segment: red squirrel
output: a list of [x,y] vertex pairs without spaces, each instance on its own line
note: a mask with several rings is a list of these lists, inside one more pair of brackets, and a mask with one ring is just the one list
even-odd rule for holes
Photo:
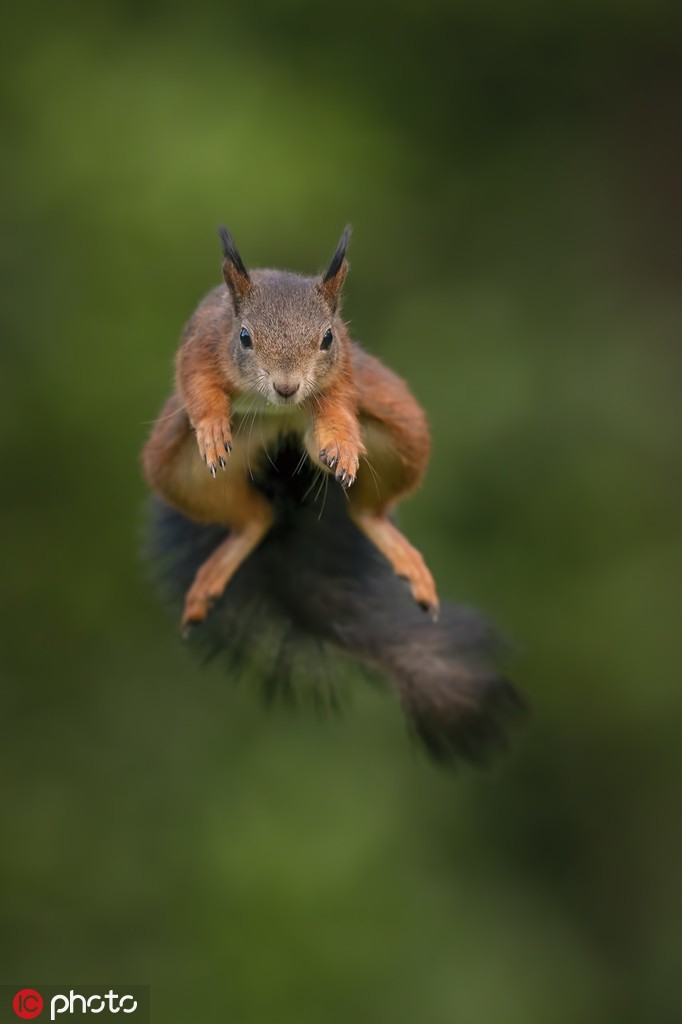
[[438,603],[434,581],[421,556],[391,521],[390,515],[398,500],[415,489],[424,475],[431,445],[425,415],[403,381],[352,340],[340,315],[341,293],[348,266],[346,254],[351,228],[345,230],[327,270],[315,278],[277,270],[247,270],[229,232],[222,228],[224,286],[213,289],[201,302],[183,334],[176,362],[176,389],[163,408],[142,454],[148,484],[177,509],[196,521],[223,524],[231,533],[200,568],[185,598],[183,626],[204,621],[212,602],[220,597],[237,569],[266,535],[273,522],[273,508],[252,482],[253,470],[283,433],[298,437],[302,455],[330,475],[348,492],[348,512],[354,522],[409,584],[415,601],[436,616]]
[[519,695],[491,664],[498,648],[493,632],[476,612],[446,605],[441,611],[432,576],[422,557],[391,520],[397,502],[420,485],[431,449],[426,417],[404,381],[352,340],[341,315],[341,295],[348,268],[346,253],[351,230],[346,227],[326,271],[311,277],[278,270],[247,270],[229,232],[221,228],[224,283],[208,293],[185,328],[176,360],[175,390],[162,409],[142,453],[143,471],[156,497],[152,510],[151,550],[161,560],[166,588],[183,603],[182,624],[192,643],[199,633],[212,651],[225,651],[235,664],[260,646],[273,653],[273,670],[262,679],[267,694],[286,687],[293,652],[331,647],[382,671],[394,684],[411,726],[434,757],[447,761],[456,754],[475,761],[504,738],[500,715],[523,706]]

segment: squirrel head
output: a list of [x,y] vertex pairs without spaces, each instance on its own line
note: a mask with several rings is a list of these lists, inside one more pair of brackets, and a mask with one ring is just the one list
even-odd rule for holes
[[299,404],[322,392],[338,371],[347,339],[343,322],[339,316],[341,291],[348,267],[345,256],[351,232],[349,225],[344,231],[327,270],[317,277],[306,277],[286,271],[270,270],[247,271],[233,240],[226,228],[220,228],[224,256],[223,272],[234,310],[233,330],[229,342],[232,362],[238,378],[235,382],[241,391],[254,393],[274,405]]

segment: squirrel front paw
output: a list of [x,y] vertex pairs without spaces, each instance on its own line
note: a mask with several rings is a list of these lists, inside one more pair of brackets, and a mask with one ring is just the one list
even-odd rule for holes
[[347,490],[354,482],[357,475],[359,464],[359,454],[356,448],[348,446],[333,446],[322,449],[319,453],[320,461],[333,472],[336,480]]
[[199,451],[211,474],[215,477],[218,465],[225,470],[227,458],[232,449],[232,438],[230,420],[226,417],[215,418],[202,420],[195,425],[195,430]]

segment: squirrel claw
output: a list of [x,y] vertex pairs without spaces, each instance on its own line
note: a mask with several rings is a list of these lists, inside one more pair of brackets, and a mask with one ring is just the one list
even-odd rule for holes
[[351,449],[322,448],[319,453],[319,459],[324,465],[334,472],[335,479],[345,489],[347,489],[355,482],[358,464],[357,454]]
[[200,454],[211,474],[215,478],[218,465],[225,470],[227,463],[227,459],[232,449],[232,443],[229,420],[225,418],[220,419],[206,419],[196,424],[195,429]]
[[438,603],[419,602],[419,606],[423,609],[424,612],[428,614],[431,620],[435,623],[437,623],[439,619],[439,613],[440,609]]
[[330,469],[334,468],[338,461],[338,456],[333,453],[329,453],[329,451],[325,448],[320,451],[319,456],[320,460]]

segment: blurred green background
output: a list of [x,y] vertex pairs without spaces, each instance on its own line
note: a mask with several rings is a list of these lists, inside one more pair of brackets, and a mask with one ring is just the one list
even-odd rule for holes
[[[221,1021],[558,1024],[680,1021],[680,681],[679,572],[681,565],[679,428],[682,28],[675,6],[652,0],[578,2],[398,0],[386,8],[350,0],[336,9],[300,0],[244,4],[129,2],[14,5],[0,41],[4,143],[1,177],[3,499],[2,979],[9,984],[149,983],[156,1022]],[[492,772],[442,774],[409,745],[396,703],[358,679],[341,719],[260,708],[252,684],[230,687],[219,664],[201,669],[186,652],[137,559],[145,491],[136,460],[146,432],[169,388],[176,337],[200,295],[219,280],[218,222],[229,223],[247,263],[316,271],[329,257],[346,220],[355,227],[345,309],[357,338],[408,378],[431,418],[435,449],[425,487],[403,510],[401,523],[435,570],[442,596],[482,606],[519,645],[513,673],[533,705],[534,718]]]

